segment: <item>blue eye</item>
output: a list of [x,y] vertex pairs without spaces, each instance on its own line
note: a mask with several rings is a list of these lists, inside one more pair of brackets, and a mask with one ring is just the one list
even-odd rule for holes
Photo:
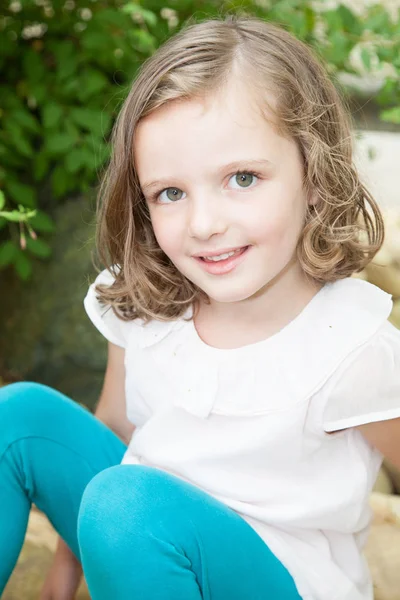
[[[158,196],[158,202],[163,203],[172,203],[182,199],[183,197],[184,192],[178,188],[176,188],[170,187],[163,190],[162,190]],[[163,197],[164,192],[167,195]]]
[[244,189],[249,188],[253,184],[255,179],[259,179],[256,173],[249,171],[243,172],[238,172],[233,175],[230,179],[231,182],[232,178],[238,186],[233,189],[240,189],[238,188]]
[[[161,204],[165,204],[174,203],[185,198],[187,194],[180,189],[175,187],[169,187],[153,194],[151,201]],[[258,173],[251,171],[238,171],[230,177],[229,181],[233,180],[236,185],[232,189],[246,189],[254,186],[260,177]]]

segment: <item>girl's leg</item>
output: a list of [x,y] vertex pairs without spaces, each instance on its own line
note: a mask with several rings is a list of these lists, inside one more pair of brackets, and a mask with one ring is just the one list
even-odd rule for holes
[[17,383],[0,388],[0,596],[15,565],[24,540],[31,503],[35,503],[48,517],[57,531],[67,543],[76,556],[80,559],[77,538],[77,518],[82,495],[87,483],[100,471],[120,462],[126,447],[108,428],[86,410],[53,389],[36,383]]
[[142,600],[300,600],[292,578],[258,535],[238,514],[198,488],[161,470],[146,466],[120,465],[103,471],[91,481],[84,492],[78,519],[78,535],[84,572],[93,600],[131,600],[135,598]]

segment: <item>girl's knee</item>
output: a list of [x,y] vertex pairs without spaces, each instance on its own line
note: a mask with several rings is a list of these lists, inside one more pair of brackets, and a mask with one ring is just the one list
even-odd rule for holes
[[32,382],[16,382],[0,388],[0,411],[4,412],[15,411],[24,411],[24,406],[30,406],[40,398],[43,396],[43,388],[47,389],[40,384]]
[[31,402],[38,398],[48,395],[51,388],[39,383],[22,381],[22,382],[11,383],[0,388],[0,403],[2,404],[6,402],[20,404],[24,402]]
[[[45,385],[33,382],[16,382],[0,388],[0,422],[3,424],[7,422],[18,426],[29,423],[42,423],[48,419],[50,413],[54,413],[55,400],[64,398],[61,393]],[[21,427],[25,430],[25,426]]]
[[131,465],[118,465],[104,470],[98,474],[90,481],[85,490],[81,502],[78,519],[78,535],[80,543],[89,538],[93,544],[93,536],[108,537],[117,540],[119,535],[123,533],[126,526],[131,530],[137,528],[137,532],[149,531],[151,522],[154,522],[155,512],[158,512],[159,517],[160,506],[165,507],[168,494],[163,495],[163,490],[168,482],[169,475],[160,470],[152,467]]

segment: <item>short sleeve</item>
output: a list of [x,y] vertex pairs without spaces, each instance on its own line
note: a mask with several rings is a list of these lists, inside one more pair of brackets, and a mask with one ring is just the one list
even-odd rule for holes
[[117,317],[111,307],[100,303],[97,296],[95,289],[98,284],[110,286],[114,280],[112,274],[107,270],[103,270],[97,277],[93,284],[91,284],[84,300],[84,307],[88,316],[94,325],[107,340],[116,345],[125,348],[127,341],[127,333],[129,329],[129,323]]
[[331,432],[368,423],[400,417],[400,331],[387,321],[374,336],[344,361],[328,384],[324,394],[326,402],[323,414],[323,427],[326,432]]

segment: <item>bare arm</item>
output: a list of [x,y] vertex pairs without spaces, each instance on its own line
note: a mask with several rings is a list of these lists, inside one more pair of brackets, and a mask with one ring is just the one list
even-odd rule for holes
[[103,386],[95,413],[96,417],[105,423],[111,429],[128,445],[135,428],[128,420],[126,416],[125,381],[125,369],[124,362],[125,350],[122,348],[109,342],[108,347],[108,359]]
[[395,418],[389,420],[365,424],[357,427],[368,441],[372,445],[376,448],[398,469],[400,469],[400,418]]

